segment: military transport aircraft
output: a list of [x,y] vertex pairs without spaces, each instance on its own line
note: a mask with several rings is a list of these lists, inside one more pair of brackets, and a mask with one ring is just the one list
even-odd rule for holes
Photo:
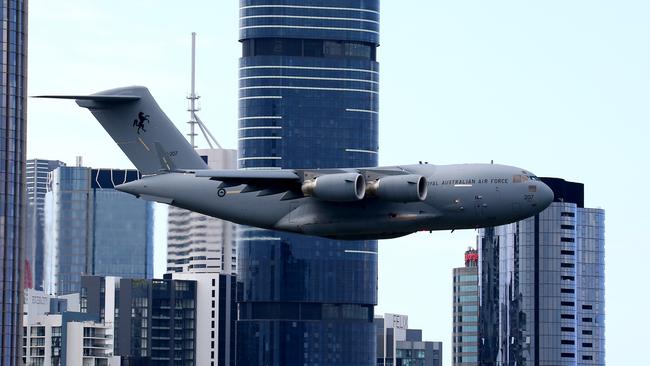
[[90,95],[62,96],[39,96],[46,98],[74,99],[79,106],[87,108],[145,177],[139,180],[120,185],[115,188],[143,199],[160,202],[241,224],[269,229],[347,240],[395,238],[418,231],[447,230],[485,227],[506,224],[535,215],[550,205],[554,197],[552,190],[529,171],[515,167],[493,164],[434,165],[422,164],[382,167],[335,169],[229,170],[211,170],[159,107],[147,88],[134,86],[109,90]]

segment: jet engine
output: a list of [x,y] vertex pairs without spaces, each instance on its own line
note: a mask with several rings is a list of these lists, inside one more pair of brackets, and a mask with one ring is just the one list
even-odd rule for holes
[[366,190],[370,194],[384,200],[396,202],[416,202],[425,200],[427,195],[427,181],[425,177],[418,175],[396,175],[394,176],[386,176],[369,183]]
[[322,175],[310,180],[305,181],[302,186],[302,192],[307,196],[311,196],[325,201],[344,202],[358,201],[363,199],[365,195],[365,180],[363,176],[357,173],[338,173],[336,174],[330,174]]

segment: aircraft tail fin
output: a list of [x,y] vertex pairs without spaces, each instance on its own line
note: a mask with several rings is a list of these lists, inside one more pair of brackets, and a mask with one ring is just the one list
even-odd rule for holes
[[109,90],[90,95],[74,95],[62,96],[50,95],[37,97],[43,98],[74,99],[79,106],[90,109],[90,111],[140,172],[144,174],[154,174],[161,171],[207,169],[207,165],[169,119],[158,105],[146,87],[134,86]]

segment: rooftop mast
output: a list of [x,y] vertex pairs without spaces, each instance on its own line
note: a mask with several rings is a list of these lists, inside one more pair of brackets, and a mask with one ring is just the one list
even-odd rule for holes
[[195,141],[195,136],[199,135],[195,131],[195,126],[198,126],[211,149],[213,149],[215,144],[220,149],[222,148],[215,138],[205,125],[200,119],[196,113],[200,110],[200,107],[198,101],[200,97],[196,93],[195,87],[196,85],[195,81],[196,59],[195,55],[196,51],[196,32],[192,32],[191,68],[191,90],[189,95],[187,98],[189,102],[188,112],[190,112],[190,119],[187,124],[190,124],[190,132],[188,135],[190,138],[190,142],[193,148],[197,148]]

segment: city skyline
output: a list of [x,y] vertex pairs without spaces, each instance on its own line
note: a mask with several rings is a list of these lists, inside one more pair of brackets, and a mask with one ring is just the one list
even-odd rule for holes
[[[536,174],[584,182],[588,190],[586,206],[607,208],[607,299],[623,299],[627,294],[612,284],[621,283],[629,276],[643,278],[643,262],[631,253],[642,253],[648,243],[638,223],[649,200],[628,190],[619,193],[613,184],[645,181],[648,177],[643,168],[647,149],[641,138],[648,134],[648,125],[639,122],[648,115],[643,103],[649,96],[648,52],[637,47],[650,31],[643,17],[650,13],[649,4],[631,1],[598,6],[582,1],[568,5],[557,2],[509,7],[496,4],[475,4],[471,10],[454,4],[419,3],[424,10],[415,14],[390,3],[382,2],[382,96],[380,100],[381,164],[411,163],[421,159],[437,163],[491,161],[530,166]],[[185,9],[158,7],[156,19],[144,16],[120,17],[120,13],[150,14],[152,3],[134,4],[119,1],[109,4],[73,1],[66,4],[30,4],[30,94],[92,92],[119,85],[146,84],[179,127],[186,118],[184,98],[189,86],[187,66],[190,31],[198,31],[200,58],[198,88],[204,100],[202,117],[225,145],[234,148],[236,136],[237,61],[240,45],[236,42],[237,4],[199,5]],[[451,270],[466,247],[476,240],[472,230],[450,233],[419,234],[380,243],[379,304],[376,312],[397,311],[411,314],[428,339],[440,339],[451,345],[449,303],[429,294],[412,295],[405,304],[399,285],[416,274],[434,278],[430,293],[451,294]],[[131,166],[88,113],[69,103],[30,100],[28,156],[72,161],[75,155],[84,154],[91,165],[127,168]],[[607,359],[634,362],[623,336],[627,324],[638,321],[626,310],[626,301],[607,301]],[[545,143],[558,135],[566,136],[560,146]],[[418,24],[428,24],[431,29],[423,33],[416,31]],[[647,302],[648,294],[637,294],[636,302]],[[632,337],[632,345],[641,350],[639,337]],[[581,155],[564,156],[565,150],[580,151]],[[408,146],[426,146],[428,151],[416,151]],[[422,46],[419,57],[412,51]],[[82,131],[85,138],[72,137]],[[202,8],[204,14],[191,13]]]

